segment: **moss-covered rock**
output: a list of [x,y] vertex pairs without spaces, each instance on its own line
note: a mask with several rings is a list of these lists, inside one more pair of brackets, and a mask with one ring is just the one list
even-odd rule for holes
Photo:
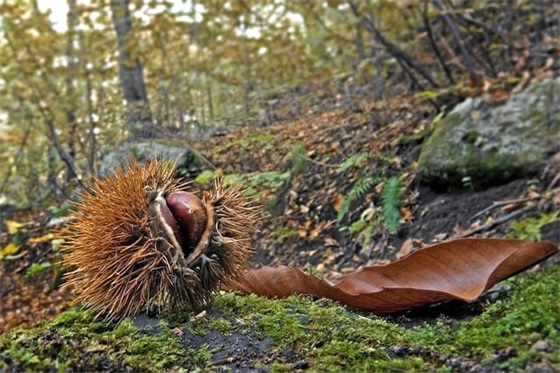
[[467,181],[471,186],[482,187],[499,184],[517,177],[534,174],[548,154],[560,148],[560,78],[555,79],[546,79],[534,84],[522,92],[512,95],[505,104],[498,106],[492,105],[486,96],[467,100],[453,109],[437,126],[434,131],[424,144],[420,155],[418,169],[421,176],[430,183],[444,185],[462,185]]
[[[229,293],[218,297],[210,308],[198,314],[177,311],[161,320],[140,316],[115,325],[97,321],[75,309],[65,312],[53,321],[28,330],[16,329],[0,337],[0,371],[7,371],[180,371],[233,371],[240,370],[281,371],[307,370],[312,371],[459,371],[483,369],[487,371],[530,371],[540,365],[551,370],[560,368],[560,305],[557,298],[560,293],[560,267],[550,266],[541,272],[517,276],[503,285],[503,295],[491,301],[483,301],[477,306],[484,309],[473,317],[459,318],[452,315],[440,315],[436,323],[428,323],[425,318],[405,314],[398,317],[382,318],[371,314],[350,311],[330,301],[293,297],[282,300],[270,300],[255,296],[240,296]],[[415,328],[408,327],[412,318]]]

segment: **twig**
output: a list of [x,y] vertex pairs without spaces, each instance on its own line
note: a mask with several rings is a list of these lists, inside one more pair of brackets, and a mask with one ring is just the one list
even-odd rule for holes
[[525,202],[542,198],[542,196],[538,195],[540,196],[522,198],[509,200],[499,201],[494,201],[491,206],[489,206],[475,214],[468,220],[472,220],[471,221],[477,217],[482,215],[487,212],[497,207],[513,204],[521,203]]
[[514,211],[491,222],[483,225],[474,229],[467,231],[459,235],[459,237],[467,237],[472,235],[476,233],[482,232],[513,219],[531,209],[534,206],[527,206],[527,207]]
[[560,179],[560,173],[558,174],[557,174],[549,184],[547,187],[547,189],[551,191],[551,192],[556,191],[560,188],[555,189],[551,189]]
[[[488,47],[480,49],[482,60],[475,52],[472,57],[479,62],[479,64],[485,68],[491,73],[493,77],[496,77],[497,75],[495,68],[495,63],[490,56]],[[492,35],[496,34],[504,40],[506,40],[503,32],[499,31],[495,31],[485,25],[481,22],[471,19],[470,21],[485,32],[486,41],[491,45],[495,37]],[[465,25],[465,30],[469,36],[470,34],[476,41],[476,36],[475,34],[468,25],[468,22],[460,22],[464,19],[463,15],[455,13],[452,17],[458,22],[456,23]],[[485,61],[482,61],[483,58]]]
[[456,84],[453,78],[452,74],[441,53],[438,47],[433,34],[428,15],[428,2],[425,2],[424,5],[423,10],[421,13],[424,24],[425,29],[426,29],[430,44],[435,53],[437,58],[441,65],[450,84]]
[[439,88],[439,85],[431,75],[410,57],[399,47],[391,41],[383,36],[383,34],[376,28],[374,20],[361,14],[356,3],[353,1],[348,0],[347,2],[356,17],[361,18],[361,23],[365,29],[375,36],[375,37],[397,61],[401,61],[413,69],[431,84],[435,88]]
[[234,357],[230,356],[228,356],[221,359],[214,361],[209,362],[208,365],[209,366],[216,366],[234,362]]
[[439,0],[435,0],[435,5],[442,11],[441,16],[451,32],[454,38],[457,43],[463,57],[472,81],[477,85],[479,84],[471,59],[464,42],[455,24],[455,23],[447,13],[443,4]]
[[[407,73],[411,80],[413,85],[421,92],[425,91],[424,87],[423,87],[403,61],[397,59],[397,62],[405,72],[406,73]],[[425,99],[433,106],[436,112],[440,112],[442,110],[436,102],[429,98]]]
[[324,167],[333,168],[339,168],[340,166],[341,165],[336,165],[330,164],[315,160],[304,155],[300,154],[299,156],[311,162]]

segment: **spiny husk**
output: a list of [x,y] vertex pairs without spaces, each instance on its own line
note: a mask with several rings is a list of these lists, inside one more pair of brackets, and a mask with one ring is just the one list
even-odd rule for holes
[[203,201],[207,204],[208,211],[213,212],[213,226],[209,227],[208,238],[199,258],[187,264],[182,251],[161,249],[161,240],[150,226],[149,203],[148,191],[164,190],[166,194],[180,190],[186,190],[187,185],[174,178],[174,170],[165,163],[152,161],[143,166],[133,162],[126,170],[120,169],[113,176],[95,182],[89,191],[82,194],[81,201],[74,205],[73,219],[66,231],[65,257],[63,263],[69,270],[66,274],[66,285],[74,288],[77,302],[110,320],[118,320],[137,313],[156,304],[166,307],[186,306],[197,309],[210,299],[219,286],[238,277],[242,272],[252,251],[249,245],[249,239],[257,218],[257,211],[243,195],[243,188],[235,187],[225,190],[216,182],[215,190],[204,195]]

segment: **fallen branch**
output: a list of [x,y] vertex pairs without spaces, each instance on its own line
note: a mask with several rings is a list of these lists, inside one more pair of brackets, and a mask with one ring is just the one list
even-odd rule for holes
[[542,196],[538,195],[540,196],[522,198],[509,200],[499,201],[494,201],[491,206],[488,207],[484,209],[473,215],[470,219],[470,221],[480,216],[489,211],[493,210],[494,208],[508,205],[521,203],[542,198]]

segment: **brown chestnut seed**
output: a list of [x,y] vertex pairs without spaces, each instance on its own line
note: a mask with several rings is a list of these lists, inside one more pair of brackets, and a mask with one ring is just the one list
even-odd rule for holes
[[199,242],[203,234],[207,227],[207,219],[206,208],[201,200],[195,195],[191,193],[183,191],[177,191],[169,194],[165,200],[169,209],[178,223],[182,238],[181,246],[186,257],[192,252]]

